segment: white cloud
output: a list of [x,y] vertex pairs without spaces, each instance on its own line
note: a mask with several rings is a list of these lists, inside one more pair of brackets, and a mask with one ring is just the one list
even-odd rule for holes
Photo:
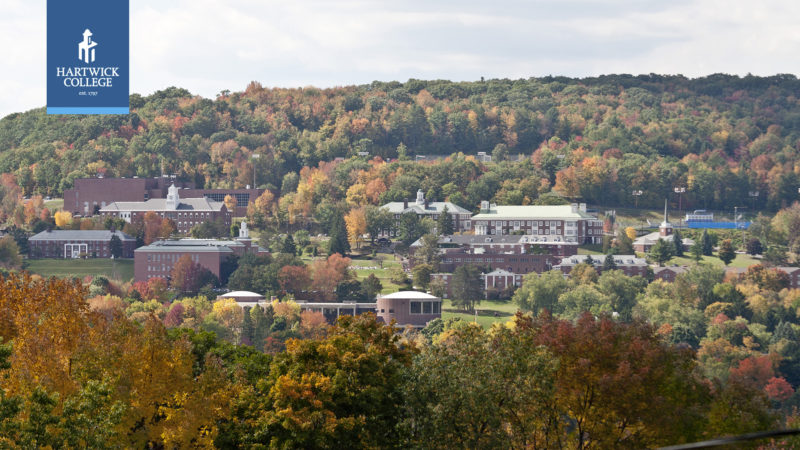
[[[251,79],[268,86],[329,86],[411,78],[477,79],[481,76],[511,78],[548,75],[587,76],[609,73],[681,73],[688,76],[700,76],[715,72],[768,74],[800,72],[800,29],[796,25],[800,2],[770,0],[751,2],[742,0],[610,1],[584,0],[510,0],[495,2],[462,0],[358,1],[331,2],[326,0],[283,2],[275,0],[175,0],[170,2],[134,0],[131,15],[131,90],[145,95],[174,84],[209,97],[224,89],[242,90]],[[0,64],[0,115],[45,105],[45,2],[5,0],[0,8],[0,46],[5,52]]]

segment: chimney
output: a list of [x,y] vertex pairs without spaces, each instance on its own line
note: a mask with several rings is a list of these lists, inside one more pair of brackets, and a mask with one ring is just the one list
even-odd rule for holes
[[577,203],[573,203],[569,206],[571,206],[571,212],[573,213],[577,213],[578,211],[578,205]]
[[586,212],[586,203],[580,203],[579,207],[581,212]]
[[408,200],[406,197],[403,202],[403,208],[406,209],[408,208]]
[[489,210],[489,201],[483,200],[480,205],[481,212],[488,212]]

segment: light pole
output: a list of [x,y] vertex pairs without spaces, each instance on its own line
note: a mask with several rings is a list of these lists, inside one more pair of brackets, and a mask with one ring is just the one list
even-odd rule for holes
[[682,211],[682,194],[686,192],[686,187],[676,187],[675,186],[674,191],[679,197],[679,204],[680,224],[681,229],[682,227],[683,216]]
[[[254,160],[253,165],[253,189],[256,189],[256,164]],[[253,153],[255,154],[251,155],[251,159],[255,160],[260,158],[260,154]]]
[[749,191],[748,194],[751,197],[752,201],[752,214],[755,214],[755,202],[759,195],[759,191],[755,190],[757,191]]
[[[640,190],[633,190],[632,193],[635,199],[635,208],[638,208],[638,197],[642,195],[644,191]],[[800,193],[800,188],[799,191]]]

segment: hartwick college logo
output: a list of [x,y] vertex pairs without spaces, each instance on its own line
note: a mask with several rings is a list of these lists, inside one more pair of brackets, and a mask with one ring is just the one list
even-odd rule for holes
[[[129,114],[129,0],[49,0],[47,6],[47,114]],[[94,40],[95,36],[100,37],[100,42]]]

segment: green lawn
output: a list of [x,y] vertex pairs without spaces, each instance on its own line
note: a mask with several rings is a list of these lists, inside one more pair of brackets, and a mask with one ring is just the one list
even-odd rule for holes
[[[53,276],[58,277],[83,277],[87,275],[101,275],[111,279],[116,279],[122,281],[129,281],[133,279],[134,273],[134,263],[133,259],[119,259],[112,263],[112,259],[106,259],[97,258],[93,259],[35,259],[27,260],[25,269],[32,273],[38,274],[47,277]],[[112,275],[112,265],[115,273],[116,274]]]
[[[498,322],[502,323],[510,320],[518,310],[516,305],[510,301],[501,302],[495,301],[483,300],[480,304],[476,305],[477,317],[477,323],[487,329],[493,324]],[[442,307],[442,319],[457,317],[470,322],[476,321],[476,314],[463,312],[453,307],[450,299],[444,299]]]
[[[735,259],[729,264],[729,267],[744,268],[754,265],[760,264],[761,260],[745,254],[737,254]],[[695,262],[691,257],[686,256],[682,257],[676,257],[671,259],[667,264],[672,265],[672,264],[683,265],[691,265]],[[711,256],[704,256],[701,262],[713,265],[724,266],[724,263],[715,255]]]
[[63,207],[64,202],[63,199],[52,199],[44,202],[45,207],[46,207],[53,212],[61,210]]
[[373,274],[379,279],[383,287],[381,293],[386,294],[396,292],[401,289],[400,286],[395,284],[390,281],[391,274],[394,269],[400,266],[400,261],[393,258],[392,255],[383,254],[379,254],[373,259],[352,259],[351,264],[351,268],[355,273],[358,280],[362,280]]

